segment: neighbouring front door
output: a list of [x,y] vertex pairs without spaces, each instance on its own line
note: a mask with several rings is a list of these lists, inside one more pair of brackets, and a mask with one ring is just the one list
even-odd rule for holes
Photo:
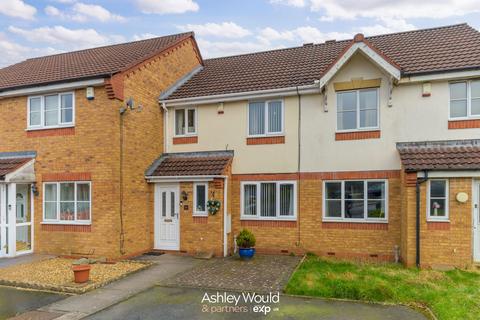
[[474,195],[472,200],[473,202],[473,256],[475,262],[480,262],[480,182],[478,179],[474,184]]
[[156,184],[155,191],[155,249],[170,250],[180,250],[180,238],[179,209],[179,185],[168,185]]
[[6,195],[5,190],[6,186],[4,184],[0,184],[0,257],[4,257],[7,253],[7,232],[6,234],[7,228],[7,221],[6,212],[7,214],[6,207]]

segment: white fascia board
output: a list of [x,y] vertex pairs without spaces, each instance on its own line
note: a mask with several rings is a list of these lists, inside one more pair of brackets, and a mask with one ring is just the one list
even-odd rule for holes
[[[457,177],[461,178],[464,177],[468,178],[473,177],[480,177],[480,170],[469,170],[449,171],[445,170],[431,171],[428,170],[428,178],[448,178],[453,177],[451,178]],[[423,171],[421,172],[417,172],[417,177],[422,178],[426,177]]]
[[9,97],[22,96],[40,94],[69,90],[87,87],[92,86],[99,86],[105,84],[105,79],[102,78],[98,79],[84,80],[82,81],[68,82],[56,84],[41,86],[32,87],[20,89],[16,89],[0,92],[0,98]]
[[208,104],[223,102],[225,102],[245,100],[278,97],[293,96],[299,94],[311,94],[320,93],[318,84],[314,83],[315,84],[303,86],[283,88],[266,90],[243,92],[220,95],[204,96],[181,99],[165,100],[158,101],[168,107],[193,105]]
[[149,183],[162,182],[166,183],[167,182],[204,182],[211,181],[215,178],[224,178],[224,176],[146,176],[145,178]]
[[357,42],[352,45],[338,60],[328,71],[320,80],[320,88],[323,88],[335,75],[349,60],[359,49],[361,51],[373,61],[382,69],[387,73],[397,80],[399,80],[401,76],[401,71],[397,68],[391,64],[380,55],[363,42]]
[[410,76],[404,77],[400,79],[399,84],[411,83],[420,82],[435,81],[448,80],[463,79],[467,78],[480,77],[480,70],[470,70],[468,71],[463,71],[443,72],[431,74],[414,76]]

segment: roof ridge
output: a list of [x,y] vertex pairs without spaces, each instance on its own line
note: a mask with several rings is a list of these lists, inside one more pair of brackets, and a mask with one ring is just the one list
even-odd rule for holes
[[402,34],[409,33],[424,32],[428,31],[444,29],[458,27],[463,26],[467,26],[475,30],[477,29],[472,28],[468,23],[464,22],[462,23],[455,24],[449,25],[445,25],[441,26],[433,27],[418,29],[402,31],[381,34],[365,37],[366,39],[373,38]]
[[170,37],[179,36],[179,38],[194,35],[194,32],[190,31],[188,32],[179,33],[162,36],[161,36],[145,39],[138,40],[119,43],[107,45],[88,48],[77,50],[60,53],[42,56],[30,58],[23,61],[18,62],[20,63],[26,61],[30,61],[39,59],[43,59],[48,57],[52,57],[70,54],[83,52],[100,49],[105,48],[110,48],[124,45],[145,42],[150,41],[158,39]]

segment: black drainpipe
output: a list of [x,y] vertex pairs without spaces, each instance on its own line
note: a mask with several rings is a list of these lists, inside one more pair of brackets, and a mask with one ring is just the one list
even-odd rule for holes
[[416,183],[416,265],[419,269],[420,265],[420,185],[428,180],[428,171],[424,169],[424,177],[422,178],[417,178]]

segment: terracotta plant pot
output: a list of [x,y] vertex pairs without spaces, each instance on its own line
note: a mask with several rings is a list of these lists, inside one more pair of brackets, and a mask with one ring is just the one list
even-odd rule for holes
[[74,279],[75,283],[84,283],[88,281],[91,267],[90,265],[75,265],[71,267],[74,273]]

